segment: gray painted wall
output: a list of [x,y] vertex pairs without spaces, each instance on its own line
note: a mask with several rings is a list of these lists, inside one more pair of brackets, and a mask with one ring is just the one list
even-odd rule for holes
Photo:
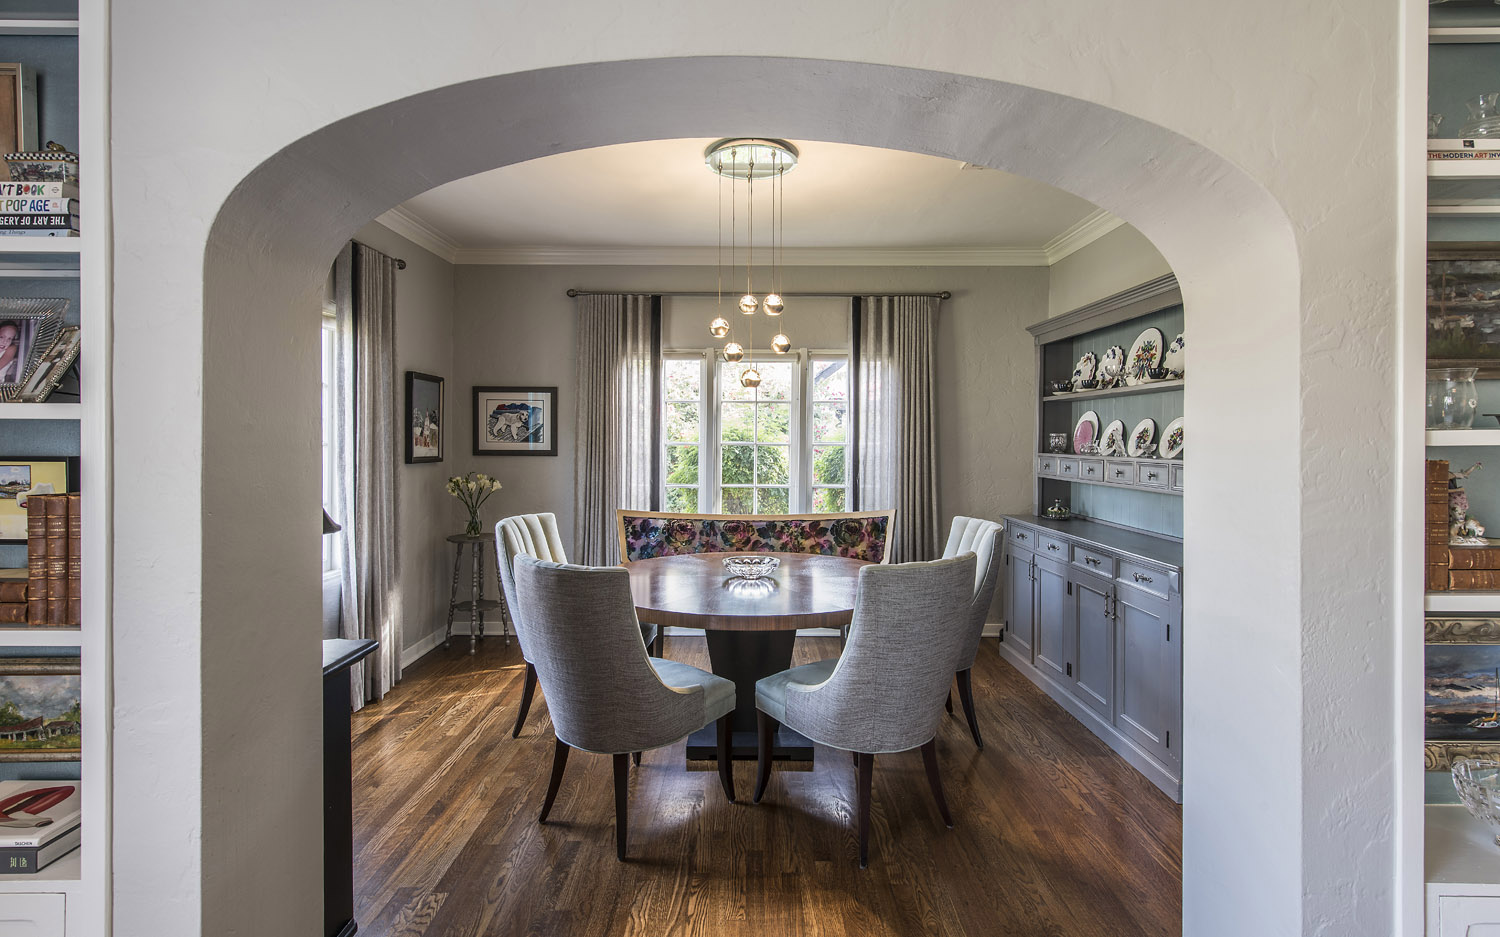
[[1056,316],[1170,272],[1171,268],[1153,244],[1136,229],[1127,224],[1121,226],[1049,267],[1048,316]]

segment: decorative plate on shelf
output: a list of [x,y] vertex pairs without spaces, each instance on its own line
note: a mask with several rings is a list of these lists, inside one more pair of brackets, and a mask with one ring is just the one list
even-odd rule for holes
[[1093,381],[1095,377],[1097,361],[1095,354],[1091,352],[1086,352],[1079,359],[1072,374],[1072,382],[1076,388],[1085,382]]
[[1134,458],[1144,458],[1149,452],[1156,437],[1156,425],[1154,420],[1149,417],[1140,421],[1132,431],[1128,445],[1128,455]]
[[1161,452],[1162,458],[1173,459],[1180,458],[1183,452],[1184,445],[1183,434],[1183,417],[1178,417],[1169,423],[1162,433]]
[[1125,352],[1122,346],[1116,345],[1108,348],[1099,363],[1098,370],[1099,386],[1105,388],[1114,386],[1121,376],[1123,370],[1125,358]]
[[1171,377],[1180,378],[1185,375],[1185,346],[1183,334],[1179,333],[1167,349],[1162,359],[1161,366],[1169,370]]
[[1108,456],[1122,456],[1126,454],[1125,441],[1124,443],[1125,429],[1122,420],[1116,419],[1106,425],[1102,434],[1100,444],[1101,455]]
[[1099,417],[1095,411],[1089,410],[1082,415],[1077,424],[1073,433],[1074,453],[1080,453],[1099,436]]
[[1141,332],[1133,344],[1126,360],[1125,376],[1127,385],[1135,385],[1147,382],[1147,371],[1160,366],[1163,353],[1163,334],[1158,328],[1147,328]]

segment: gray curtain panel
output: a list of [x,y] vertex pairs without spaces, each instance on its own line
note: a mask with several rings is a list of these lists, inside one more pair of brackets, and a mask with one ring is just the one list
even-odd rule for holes
[[576,561],[587,566],[611,566],[620,563],[615,513],[617,509],[650,510],[655,453],[652,443],[656,415],[653,406],[660,356],[653,321],[653,304],[651,295],[581,295],[576,301],[579,344],[575,478],[576,504],[574,540]]
[[402,607],[399,579],[398,492],[397,476],[404,430],[398,419],[396,352],[395,260],[364,245],[350,243],[334,263],[337,313],[334,392],[337,448],[333,508],[342,530],[335,534],[335,551],[342,578],[340,628],[342,638],[378,640],[379,649],[351,668],[351,699],[354,710],[383,697],[399,678]]
[[857,324],[855,373],[857,418],[855,452],[859,510],[897,509],[891,549],[894,563],[928,560],[936,556],[938,525],[936,456],[935,345],[939,299],[931,296],[862,296]]

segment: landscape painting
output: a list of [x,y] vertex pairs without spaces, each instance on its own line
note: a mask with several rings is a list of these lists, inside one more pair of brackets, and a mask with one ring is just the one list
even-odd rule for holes
[[474,387],[475,455],[557,455],[556,421],[556,387],[534,388],[508,387]]
[[1425,699],[1424,713],[1427,739],[1434,741],[1500,741],[1500,644],[1430,644],[1426,646]]
[[445,428],[444,401],[444,378],[408,370],[406,377],[407,422],[405,460],[407,464],[441,462],[443,458],[443,436]]
[[67,658],[13,658],[0,661],[0,762],[78,760],[81,750],[81,681],[77,657]]
[[1426,289],[1427,353],[1430,367],[1476,367],[1481,369],[1480,377],[1500,377],[1500,252],[1492,257],[1455,258],[1446,254],[1428,260]]

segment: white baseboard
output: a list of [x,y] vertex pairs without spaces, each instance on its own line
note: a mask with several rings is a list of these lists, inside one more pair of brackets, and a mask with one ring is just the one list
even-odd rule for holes
[[400,664],[402,672],[441,644],[444,637],[443,629],[437,629],[415,643],[402,649],[400,659]]

